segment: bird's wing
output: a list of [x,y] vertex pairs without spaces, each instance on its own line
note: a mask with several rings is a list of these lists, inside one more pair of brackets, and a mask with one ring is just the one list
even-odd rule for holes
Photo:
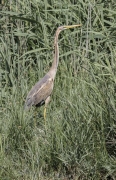
[[51,95],[53,88],[53,80],[47,73],[40,81],[35,84],[35,87],[34,85],[27,96],[25,104],[25,108],[27,109],[33,105],[36,105],[42,102],[43,101],[45,101],[47,97]]

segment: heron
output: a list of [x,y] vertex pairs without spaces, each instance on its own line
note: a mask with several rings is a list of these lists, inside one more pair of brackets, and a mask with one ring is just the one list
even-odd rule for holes
[[28,94],[25,103],[25,109],[29,109],[32,106],[40,106],[44,104],[45,104],[44,111],[44,119],[46,119],[46,108],[48,104],[50,101],[50,97],[53,90],[55,77],[57,72],[59,60],[59,50],[58,41],[58,37],[61,31],[64,31],[62,30],[78,27],[82,25],[80,24],[76,25],[66,25],[58,27],[55,34],[54,43],[54,59],[52,65],[50,69],[43,78],[34,85]]

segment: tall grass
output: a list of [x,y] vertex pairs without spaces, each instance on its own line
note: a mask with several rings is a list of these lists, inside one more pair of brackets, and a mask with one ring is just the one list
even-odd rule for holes
[[[1,52],[0,56],[1,88],[0,99],[1,97],[0,124],[0,179],[4,180],[13,179],[22,180],[55,179],[100,180],[104,179],[109,180],[114,180],[116,177],[116,39],[116,7],[114,1],[86,1],[82,0],[77,2],[73,0],[55,1],[46,0],[42,1],[31,0],[25,1],[9,1],[5,0],[0,6],[0,14],[1,18],[0,23],[1,28],[0,33],[0,46]],[[66,24],[78,24],[82,22],[82,28],[77,28],[62,32],[59,38],[60,54],[60,61],[50,104],[47,109],[46,128],[44,123],[43,112],[44,107],[36,108],[33,107],[29,112],[24,112],[23,108],[26,96],[31,87],[48,71],[53,59],[53,43],[55,31],[59,25]]]

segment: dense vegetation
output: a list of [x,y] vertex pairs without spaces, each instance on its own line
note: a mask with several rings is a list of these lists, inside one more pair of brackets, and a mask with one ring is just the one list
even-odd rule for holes
[[[0,78],[1,82],[0,101],[0,180],[38,180],[47,179],[62,180],[66,179],[83,180],[114,180],[116,177],[116,4],[114,0],[100,0],[96,1],[92,0],[52,0],[11,0],[13,1],[4,0],[0,6],[0,27],[0,65]],[[48,71],[53,59],[53,44],[55,31],[59,25],[63,25],[80,24],[81,23],[82,27],[63,31],[59,37],[60,55],[60,61],[50,104],[47,109],[46,127],[44,122],[43,113],[44,106],[37,108],[33,108],[28,112],[24,112],[23,108],[26,96],[31,87]]]

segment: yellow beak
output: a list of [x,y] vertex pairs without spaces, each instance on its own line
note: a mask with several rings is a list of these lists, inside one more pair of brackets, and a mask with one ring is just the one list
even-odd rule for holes
[[81,26],[83,25],[80,24],[76,25],[71,25],[65,26],[63,27],[67,29],[72,28]]

